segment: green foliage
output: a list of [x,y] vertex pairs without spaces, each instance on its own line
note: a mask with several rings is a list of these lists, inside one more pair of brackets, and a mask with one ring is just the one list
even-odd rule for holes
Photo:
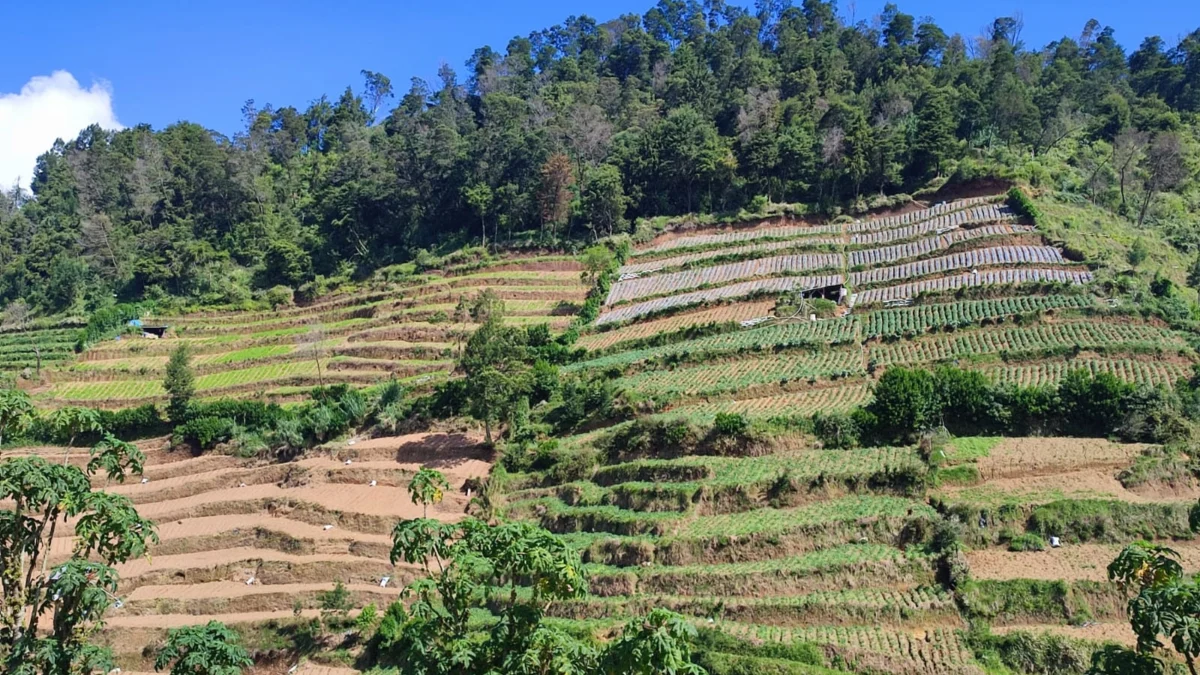
[[1158,672],[1154,664],[1156,651],[1169,646],[1184,659],[1190,671],[1195,671],[1195,662],[1200,653],[1200,640],[1197,636],[1197,627],[1200,623],[1200,589],[1194,579],[1185,577],[1178,552],[1166,547],[1142,541],[1128,545],[1107,568],[1108,579],[1135,593],[1128,603],[1127,610],[1131,626],[1137,637],[1137,658],[1123,652],[1104,654],[1094,663],[1107,669],[1099,672],[1128,672],[1121,669],[1140,665],[1148,669],[1138,672]]
[[235,424],[230,418],[205,416],[203,417],[193,417],[175,428],[175,435],[182,442],[195,444],[200,450],[209,450],[221,443],[229,441],[233,436]]
[[[15,458],[0,462],[0,501],[17,506],[0,511],[0,575],[5,601],[0,607],[0,659],[8,673],[90,673],[105,662],[101,651],[89,644],[116,592],[117,578],[114,566],[146,553],[148,544],[158,542],[153,524],[139,516],[127,497],[92,490],[90,474],[74,466],[51,464],[36,456]],[[70,518],[75,527],[73,545],[65,560],[58,557],[54,565],[49,565],[50,545],[57,523]],[[140,468],[140,458],[113,448],[107,458],[89,463],[88,472],[103,470],[122,473],[128,468]]]
[[1039,224],[1043,217],[1037,206],[1029,196],[1021,188],[1014,186],[1007,192],[1007,201],[1009,206],[1017,214],[1035,224]]
[[736,437],[745,434],[749,428],[749,424],[744,415],[737,413],[718,413],[715,418],[713,429],[719,435],[729,437]]
[[1046,544],[1043,538],[1035,534],[1025,533],[1012,538],[1008,543],[1008,550],[1016,552],[1029,552],[1044,551]]
[[930,428],[939,421],[939,414],[934,377],[930,371],[897,367],[888,369],[875,385],[875,399],[867,409],[873,414],[883,434],[892,438],[909,436]]
[[5,435],[11,438],[27,429],[32,421],[35,413],[32,401],[25,392],[14,388],[0,389],[0,448],[2,448]]
[[155,667],[157,672],[169,667],[169,675],[241,675],[243,670],[253,665],[244,647],[240,646],[240,637],[237,632],[217,621],[211,621],[206,624],[169,629],[166,643],[156,652]]
[[435,470],[423,467],[413,476],[408,488],[409,495],[413,502],[422,505],[423,517],[427,517],[428,506],[439,504],[443,500],[444,493],[450,486],[443,474]]
[[118,304],[95,311],[88,319],[87,325],[81,331],[76,342],[76,351],[82,351],[94,344],[123,330],[128,322],[139,318],[148,311],[148,307],[142,304]]
[[1133,267],[1139,267],[1149,256],[1149,250],[1143,238],[1137,237],[1127,252],[1127,261]]
[[195,392],[195,376],[191,366],[191,353],[187,342],[181,342],[173,351],[167,364],[163,386],[169,397],[167,412],[168,419],[175,424],[181,423],[188,417],[190,404]]
[[609,644],[606,650],[602,666],[604,672],[623,673],[634,675],[701,675],[706,671],[691,661],[689,642],[696,634],[696,628],[683,617],[663,609],[654,609],[646,617],[633,620],[626,625],[620,638]]

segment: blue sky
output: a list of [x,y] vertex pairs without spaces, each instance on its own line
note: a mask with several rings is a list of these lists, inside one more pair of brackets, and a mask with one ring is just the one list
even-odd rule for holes
[[[2,14],[9,29],[0,43],[0,153],[5,154],[5,134],[33,140],[3,109],[4,94],[15,95],[34,77],[66,70],[85,88],[105,81],[117,121],[126,126],[146,121],[158,129],[183,118],[230,135],[241,126],[239,109],[245,100],[301,107],[324,93],[336,96],[348,83],[359,87],[363,68],[386,73],[402,92],[414,74],[433,80],[440,62],[447,62],[463,74],[465,61],[476,47],[487,43],[502,51],[509,38],[558,23],[571,14],[588,14],[602,21],[629,12],[644,13],[655,0],[537,0],[425,2],[370,0],[312,1],[188,0],[85,2],[81,0],[44,0],[7,2]],[[994,17],[1021,11],[1025,20],[1024,41],[1040,46],[1065,34],[1076,36],[1089,17],[1114,27],[1118,38],[1130,51],[1147,35],[1160,34],[1170,43],[1200,25],[1200,3],[1196,0],[1147,0],[1140,2],[1105,0],[900,0],[901,10],[919,17],[930,15],[949,33],[975,34]],[[841,2],[840,14],[866,20],[880,12],[885,2]],[[25,115],[35,121],[47,116],[35,109]],[[103,91],[96,89],[92,102],[101,107]],[[0,185],[11,182],[0,166]]]
[[[229,134],[240,126],[239,108],[245,100],[302,106],[323,93],[338,94],[347,84],[360,85],[359,70],[367,68],[388,74],[402,91],[413,74],[433,79],[439,64],[445,60],[461,72],[473,48],[487,43],[502,51],[509,37],[558,23],[570,14],[587,14],[602,20],[628,12],[643,13],[653,0],[574,0],[567,2],[546,0],[429,2],[389,2],[377,0],[345,0],[337,2],[227,0],[100,3],[50,0],[42,2],[13,2],[4,10],[5,24],[28,28],[10,32],[0,44],[0,92],[16,92],[30,77],[67,69],[85,86],[98,79],[110,82],[118,119],[127,126],[141,121],[160,127],[185,118]],[[1200,25],[1200,2],[1157,0],[1130,2],[1068,0],[1024,1],[900,0],[900,10],[919,16],[930,15],[948,32],[974,33],[993,17],[1021,10],[1026,23],[1026,43],[1038,46],[1065,34],[1076,36],[1089,17],[1114,27],[1121,42],[1132,49],[1148,34],[1162,34],[1169,42]],[[858,1],[855,12],[861,20],[878,13],[884,4]],[[851,6],[844,0],[838,6],[845,16]]]

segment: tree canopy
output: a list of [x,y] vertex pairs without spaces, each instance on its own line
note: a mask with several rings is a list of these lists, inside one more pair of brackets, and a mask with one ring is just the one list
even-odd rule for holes
[[[1020,40],[1020,21],[1002,16],[978,36],[949,35],[930,18],[916,18],[890,2],[876,15],[851,24],[824,1],[757,3],[753,11],[721,1],[663,0],[646,12],[600,21],[584,15],[473,53],[462,72],[443,65],[435,82],[414,78],[404,91],[386,74],[364,70],[362,85],[299,107],[246,102],[243,128],[230,137],[184,121],[157,131],[143,124],[114,132],[92,127],[51,147],[36,163],[31,194],[12,192],[0,196],[0,301],[25,300],[35,312],[91,311],[119,298],[183,296],[191,302],[232,303],[281,286],[312,293],[324,283],[413,258],[425,247],[589,239],[625,231],[640,217],[734,210],[765,201],[802,202],[826,210],[913,188],[938,175],[969,178],[997,165],[1039,181],[1056,169],[1055,184],[1149,224],[1174,219],[1187,204],[1162,197],[1195,188],[1195,114],[1200,111],[1200,30],[1173,44],[1152,36],[1127,55],[1112,29],[1090,21],[1079,34],[1036,46]],[[1195,250],[1200,234],[1176,232],[1176,244]]]

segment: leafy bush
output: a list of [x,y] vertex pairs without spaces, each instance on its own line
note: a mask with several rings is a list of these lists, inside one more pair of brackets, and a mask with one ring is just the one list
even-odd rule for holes
[[261,401],[224,398],[202,403],[192,403],[189,409],[188,419],[203,418],[224,418],[234,421],[240,426],[252,430],[270,429],[279,419],[288,416],[288,412],[275,403],[265,403]]
[[80,353],[97,342],[117,333],[131,320],[139,319],[143,314],[148,312],[149,308],[145,304],[131,303],[118,304],[95,311],[89,318],[86,326],[81,331],[76,341],[75,350]]
[[1042,214],[1034,202],[1030,198],[1021,188],[1014,186],[1007,192],[1007,202],[1009,207],[1020,216],[1025,217],[1035,224],[1040,224],[1042,218]]
[[166,431],[166,422],[155,404],[145,404],[141,406],[113,411],[103,410],[98,411],[101,427],[116,436],[123,439],[142,437],[160,434]]
[[859,422],[862,415],[817,412],[813,416],[813,432],[825,448],[840,448],[845,449],[857,447],[860,443],[860,438],[862,431]]
[[725,436],[738,436],[743,434],[749,429],[749,423],[743,414],[737,413],[717,413],[715,419],[713,428],[718,435]]
[[264,298],[273,310],[281,306],[291,306],[294,302],[294,291],[291,287],[284,285],[276,285],[266,291]]
[[236,425],[231,419],[219,417],[196,417],[175,428],[175,436],[181,441],[193,444],[202,450],[208,450],[232,438]]
[[1008,543],[1008,550],[1015,552],[1036,552],[1045,550],[1045,543],[1042,537],[1033,534],[1025,533],[1013,537]]

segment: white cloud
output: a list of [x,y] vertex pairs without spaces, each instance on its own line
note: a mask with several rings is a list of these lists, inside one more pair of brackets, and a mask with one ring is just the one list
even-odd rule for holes
[[90,88],[83,88],[69,72],[60,70],[48,76],[35,76],[16,94],[0,94],[0,187],[8,189],[19,179],[21,187],[28,189],[37,157],[50,149],[56,139],[74,139],[80,131],[92,124],[97,124],[106,129],[120,129],[112,104],[112,92],[106,83],[93,83]]

